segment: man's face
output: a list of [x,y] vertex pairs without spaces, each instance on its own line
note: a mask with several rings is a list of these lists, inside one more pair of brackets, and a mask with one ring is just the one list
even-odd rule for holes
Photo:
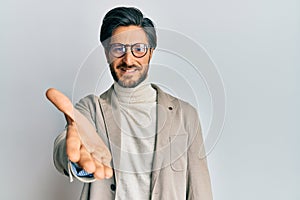
[[[128,88],[132,88],[136,86],[144,80],[147,76],[149,67],[149,63],[152,55],[152,49],[148,48],[146,55],[140,58],[134,56],[131,51],[131,46],[126,46],[127,50],[124,56],[117,58],[110,53],[109,50],[105,50],[107,60],[109,64],[112,75],[114,79],[120,86]],[[115,29],[113,32],[110,44],[114,44],[118,43],[126,45],[130,45],[138,43],[143,43],[148,45],[148,40],[146,35],[143,29],[137,26],[132,25],[130,26],[121,26]]]

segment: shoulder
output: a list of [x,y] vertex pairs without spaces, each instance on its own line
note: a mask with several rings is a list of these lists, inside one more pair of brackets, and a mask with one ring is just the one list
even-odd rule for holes
[[100,99],[107,99],[109,97],[109,93],[111,93],[112,87],[111,87],[100,95],[98,96],[94,94],[90,94],[81,99],[80,100],[76,105],[77,107],[77,105],[82,106],[80,105],[87,107],[93,107],[97,104],[98,104]]
[[152,84],[152,87],[157,91],[158,97],[158,103],[167,106],[172,106],[183,112],[183,114],[186,113],[197,115],[197,111],[195,107],[194,107],[189,103],[183,100],[168,93],[162,90],[161,88],[154,84]]
[[84,108],[86,109],[91,108],[95,106],[96,102],[98,102],[99,97],[93,94],[89,94],[91,95],[88,95],[85,97],[81,99],[80,100],[75,106],[77,109],[80,108]]
[[96,111],[100,105],[100,99],[106,99],[108,95],[107,95],[111,89],[112,88],[110,88],[99,96],[98,96],[94,94],[90,94],[86,96],[81,99],[80,99],[78,103],[76,103],[75,108],[81,111],[82,112],[92,112],[90,113],[96,112]]
[[173,117],[177,124],[175,125],[174,123],[174,126],[183,126],[184,130],[193,138],[193,134],[194,134],[196,130],[200,130],[200,121],[198,113],[196,108],[194,107],[189,103],[179,98],[165,92],[158,87],[154,86],[154,87],[157,91],[158,97],[158,102],[159,106],[162,106],[162,109],[170,110],[171,111],[169,117]]

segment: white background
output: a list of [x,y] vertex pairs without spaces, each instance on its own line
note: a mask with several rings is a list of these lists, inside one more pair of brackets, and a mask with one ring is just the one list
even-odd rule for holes
[[243,0],[183,1],[135,1],[71,1],[3,0],[0,6],[0,60],[1,150],[1,172],[0,199],[35,200],[78,199],[81,188],[81,182],[69,183],[67,178],[61,175],[55,170],[52,160],[53,143],[56,136],[63,128],[65,123],[63,115],[57,112],[44,96],[45,90],[50,87],[56,87],[71,97],[75,77],[80,65],[94,47],[98,45],[99,26],[104,15],[109,9],[118,5],[133,5],[138,7],[160,27],[176,30],[183,33],[204,46],[216,64],[223,79],[227,94],[227,115],[224,129],[218,143],[208,158],[215,200],[287,199],[292,200],[300,199],[300,178],[299,137],[300,90],[299,86],[300,62],[300,2],[296,0],[257,0],[247,1]]

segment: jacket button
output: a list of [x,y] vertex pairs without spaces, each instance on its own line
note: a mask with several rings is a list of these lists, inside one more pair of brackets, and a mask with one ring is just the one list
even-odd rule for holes
[[169,111],[170,110],[174,109],[172,107],[168,107]]
[[63,171],[66,176],[69,176],[68,172],[64,169]]
[[116,185],[115,184],[111,184],[110,187],[112,191],[115,191],[116,189]]

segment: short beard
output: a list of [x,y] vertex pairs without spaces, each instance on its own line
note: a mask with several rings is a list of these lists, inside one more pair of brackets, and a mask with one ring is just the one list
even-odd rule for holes
[[112,66],[110,64],[110,70],[113,78],[115,82],[117,82],[121,87],[128,88],[135,88],[137,86],[147,78],[147,72],[148,72],[146,69],[145,73],[141,74],[141,78],[140,76],[139,79],[135,81],[128,81],[130,82],[123,81],[118,78],[116,73]]

